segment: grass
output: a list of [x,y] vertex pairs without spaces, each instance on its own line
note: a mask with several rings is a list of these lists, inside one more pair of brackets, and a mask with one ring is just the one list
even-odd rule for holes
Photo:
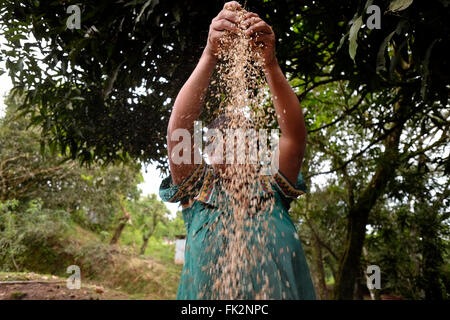
[[19,291],[17,291],[12,293],[11,292],[9,299],[12,300],[19,300],[23,299],[26,295],[27,294]]
[[9,279],[40,280],[44,277],[51,280],[55,275],[65,279],[69,276],[66,272],[68,265],[78,265],[81,270],[82,280],[127,293],[131,299],[175,299],[182,267],[174,264],[174,246],[164,244],[161,240],[151,239],[144,256],[138,256],[138,249],[140,245],[140,239],[139,234],[135,234],[126,228],[123,237],[118,245],[109,245],[109,238],[100,236],[73,223],[63,237],[53,239],[49,238],[45,243],[36,242],[36,244],[27,248],[26,257],[22,265],[22,271],[26,273],[16,272],[0,273],[0,281]]
[[[175,251],[175,245],[170,245],[166,244],[160,239],[156,239],[152,237],[149,241],[146,249],[144,255],[140,256],[140,259],[147,262],[155,272],[153,278],[145,280],[155,284],[155,286],[151,291],[156,292],[160,295],[168,297],[171,299],[175,298],[182,267],[181,265],[177,265],[174,263]],[[137,254],[142,244],[142,233],[134,231],[130,228],[125,228],[119,242],[120,245],[129,247]],[[139,292],[143,288],[136,288]],[[134,287],[131,283],[129,286]],[[163,283],[162,287],[159,286]]]
[[0,272],[0,281],[34,281],[47,280],[51,280],[59,277],[49,274],[39,274],[32,272]]

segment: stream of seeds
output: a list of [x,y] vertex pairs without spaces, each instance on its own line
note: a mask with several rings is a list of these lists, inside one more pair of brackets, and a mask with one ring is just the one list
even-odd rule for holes
[[[213,261],[205,269],[211,276],[213,283],[203,289],[213,292],[203,292],[202,297],[209,296],[213,299],[268,299],[272,289],[268,283],[269,276],[262,266],[273,259],[268,249],[270,236],[269,219],[274,203],[273,197],[267,195],[261,182],[265,178],[261,174],[261,162],[251,163],[249,150],[250,140],[246,139],[236,139],[234,150],[238,150],[244,144],[247,159],[244,164],[232,164],[224,166],[219,171],[215,184],[226,190],[219,200],[221,213],[211,227],[210,234],[218,233],[208,247]],[[244,33],[244,29],[241,22],[239,34],[226,33],[222,40],[218,68],[216,89],[212,93],[220,102],[219,113],[227,119],[226,125],[222,125],[221,131],[241,129],[246,132],[251,129],[257,130],[266,126],[269,121],[273,121],[273,115],[262,106],[267,105],[267,85],[263,70],[263,60],[260,50],[251,45],[250,40]],[[246,11],[238,10],[241,20]],[[231,151],[226,144],[225,154]],[[217,246],[218,237],[221,245]],[[271,157],[270,153],[266,156]]]

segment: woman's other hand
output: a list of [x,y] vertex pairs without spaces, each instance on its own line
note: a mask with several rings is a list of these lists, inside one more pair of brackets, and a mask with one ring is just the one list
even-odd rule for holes
[[243,26],[246,30],[245,29],[245,34],[250,37],[252,42],[254,46],[261,49],[264,60],[264,66],[269,67],[277,63],[275,52],[275,35],[271,27],[255,13],[251,12],[247,12],[244,17]]

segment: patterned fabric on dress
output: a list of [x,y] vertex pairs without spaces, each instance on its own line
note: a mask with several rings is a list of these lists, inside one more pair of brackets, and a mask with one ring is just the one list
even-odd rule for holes
[[[176,299],[213,299],[212,292],[213,280],[210,273],[205,270],[217,261],[225,240],[219,234],[219,230],[224,227],[220,222],[219,215],[233,215],[227,208],[226,204],[220,204],[218,199],[227,199],[223,195],[223,191],[211,165],[200,164],[191,175],[178,185],[174,185],[170,175],[162,181],[159,192],[162,199],[167,202],[179,202],[190,205],[182,209],[186,230],[186,239],[185,260]],[[272,176],[261,176],[261,180],[254,183],[261,183],[262,197],[274,197],[274,205],[271,212],[263,212],[263,219],[267,219],[270,231],[267,243],[267,250],[270,254],[258,265],[258,269],[241,276],[242,282],[250,284],[254,290],[250,291],[243,290],[238,298],[245,299],[256,299],[250,292],[256,292],[262,288],[258,278],[261,273],[266,275],[271,289],[269,299],[302,299],[315,300],[316,296],[301,242],[298,236],[296,228],[288,213],[291,202],[299,196],[307,192],[307,187],[300,172],[295,187],[280,171]],[[246,245],[250,246],[255,245],[254,240],[250,239]],[[256,235],[263,230],[253,230]]]

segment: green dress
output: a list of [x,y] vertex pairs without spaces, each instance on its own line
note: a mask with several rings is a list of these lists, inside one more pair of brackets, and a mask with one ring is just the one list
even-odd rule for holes
[[[172,179],[170,175],[162,181],[159,192],[163,201],[189,203],[188,207],[183,208],[182,212],[187,234],[186,238],[185,259],[177,294],[177,299],[185,300],[204,299],[215,299],[213,293],[213,282],[211,274],[206,271],[210,266],[216,262],[224,245],[224,239],[217,230],[223,227],[217,224],[218,216],[233,214],[226,211],[227,206],[219,203],[221,188],[212,167],[206,164],[198,165],[194,172],[179,185],[173,185]],[[261,181],[263,196],[274,197],[274,205],[271,212],[266,212],[262,218],[268,220],[268,227],[275,232],[268,233],[268,238],[266,249],[269,255],[258,264],[257,269],[239,277],[243,284],[252,286],[252,290],[243,290],[237,299],[255,299],[254,293],[261,289],[260,275],[264,274],[270,288],[270,293],[267,299],[300,299],[315,300],[316,296],[305,255],[295,226],[288,213],[291,201],[308,191],[300,172],[296,186],[292,185],[282,173],[279,172],[272,176],[262,176]],[[254,245],[253,240],[249,239],[246,245],[250,246]],[[261,230],[256,230],[256,234]],[[215,246],[215,250],[210,249]]]

